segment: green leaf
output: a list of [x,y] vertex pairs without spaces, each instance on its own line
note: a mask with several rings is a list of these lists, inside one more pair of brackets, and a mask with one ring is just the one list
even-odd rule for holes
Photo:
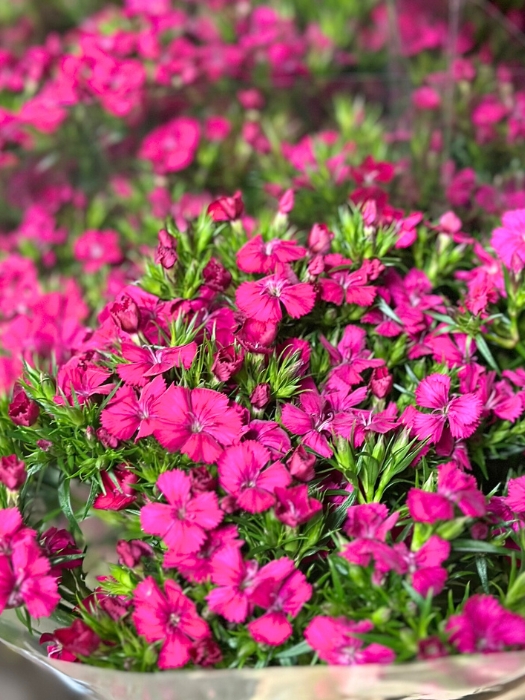
[[499,374],[500,374],[500,370],[485,340],[481,334],[477,334],[475,338],[477,345],[480,352],[491,368]]
[[285,659],[301,655],[301,654],[310,653],[312,650],[306,641],[303,640],[297,644],[290,648],[276,655],[275,659]]
[[82,533],[79,524],[72,507],[71,502],[70,483],[68,479],[63,479],[59,485],[58,492],[59,504],[70,525],[72,532],[82,537]]

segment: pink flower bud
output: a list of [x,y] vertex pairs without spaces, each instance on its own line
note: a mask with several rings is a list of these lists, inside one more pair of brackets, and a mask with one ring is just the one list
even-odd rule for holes
[[26,471],[25,463],[17,458],[15,454],[0,458],[0,483],[4,484],[10,491],[17,491],[25,483],[27,474]]
[[323,254],[317,254],[311,259],[308,265],[308,273],[313,276],[316,277],[324,272],[325,268],[325,263]]
[[133,333],[137,331],[139,327],[141,318],[140,311],[137,305],[131,297],[125,294],[121,300],[121,301],[114,302],[110,307],[109,311],[112,318],[116,325],[124,331],[128,333]]
[[441,640],[436,636],[432,636],[419,641],[418,646],[418,659],[422,660],[438,658],[447,656],[449,652]]
[[159,242],[155,254],[155,259],[154,257],[155,264],[160,265],[165,269],[171,269],[175,264],[177,260],[176,246],[177,242],[175,238],[169,234],[166,230],[163,229],[159,231],[158,238]]
[[117,544],[116,549],[119,559],[119,563],[130,568],[134,568],[139,564],[142,557],[151,557],[153,554],[153,548],[147,543],[140,540],[133,540],[129,541],[121,540]]
[[25,392],[21,387],[17,386],[14,390],[13,399],[9,406],[8,415],[14,424],[20,426],[28,427],[34,424],[38,418],[39,414],[39,408],[37,404],[29,398]]
[[266,383],[257,385],[250,395],[250,401],[253,406],[258,409],[262,409],[269,403],[271,395],[271,390],[269,384]]
[[96,431],[96,435],[97,439],[101,442],[104,447],[114,449],[117,447],[119,442],[117,438],[113,437],[105,428],[101,427]]
[[383,398],[389,394],[393,385],[393,378],[386,366],[382,366],[374,369],[372,373],[370,384],[371,390],[374,395],[379,398]]
[[222,197],[216,200],[209,205],[207,211],[208,213],[215,222],[232,221],[239,219],[242,215],[244,211],[244,204],[242,200],[242,196],[240,191],[238,191],[231,197]]
[[294,189],[287,189],[282,195],[279,200],[278,209],[279,214],[287,215],[293,210],[294,204]]
[[230,285],[232,281],[232,274],[219,262],[215,258],[211,258],[203,271],[203,277],[207,286],[216,291],[225,291]]
[[316,224],[313,225],[308,237],[308,246],[311,252],[316,254],[318,253],[325,254],[329,252],[332,240],[334,235],[325,224]]
[[244,358],[244,352],[238,353],[232,344],[230,345],[219,349],[212,366],[212,372],[219,381],[223,382],[227,381],[238,372],[242,365]]
[[52,442],[43,439],[39,439],[36,444],[39,448],[45,452],[49,451],[49,450],[52,446]]
[[299,446],[294,452],[287,466],[292,476],[301,481],[307,482],[314,478],[315,474],[314,466],[316,462],[316,458],[314,454],[307,452],[304,447]]

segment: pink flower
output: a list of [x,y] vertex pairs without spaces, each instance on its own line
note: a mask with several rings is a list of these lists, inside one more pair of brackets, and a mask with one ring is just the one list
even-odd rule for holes
[[31,539],[35,537],[35,531],[23,527],[22,516],[17,508],[6,508],[0,510],[0,554],[11,554],[15,543],[26,538]]
[[158,245],[155,252],[154,261],[156,265],[161,265],[163,268],[168,270],[173,268],[178,258],[176,251],[177,243],[177,239],[162,228],[158,234]]
[[13,399],[9,405],[8,412],[9,417],[15,425],[29,427],[33,425],[38,419],[40,410],[38,405],[30,399],[24,390],[19,386],[14,388]]
[[366,369],[384,367],[384,361],[380,359],[373,359],[372,354],[366,347],[366,330],[355,325],[349,325],[344,328],[343,336],[337,346],[333,347],[322,335],[320,339],[323,346],[328,352],[333,368],[330,372],[326,388],[333,389],[339,389],[341,381],[349,387],[362,382],[362,374]]
[[307,482],[312,480],[315,475],[315,471],[314,467],[317,460],[316,459],[315,455],[306,451],[304,447],[300,444],[293,453],[287,465],[291,475],[297,480]]
[[482,405],[478,396],[474,393],[467,393],[461,396],[450,398],[450,388],[451,380],[449,376],[435,373],[424,378],[417,387],[415,394],[418,404],[426,408],[433,409],[431,414],[415,410],[413,415],[412,424],[418,439],[452,447],[452,438],[461,439],[469,437],[474,433],[478,426],[482,412]]
[[166,553],[163,564],[164,568],[176,568],[180,574],[193,583],[202,583],[210,578],[213,569],[212,560],[218,551],[226,546],[242,547],[243,542],[237,539],[238,535],[237,527],[233,525],[229,525],[207,532],[204,541],[198,551],[188,554],[179,554],[172,550]]
[[101,640],[99,636],[92,630],[82,620],[76,619],[69,628],[56,629],[53,633],[44,633],[40,638],[40,644],[48,644],[47,649],[48,657],[71,662],[77,661],[79,657],[89,658],[100,646]]
[[232,197],[221,197],[208,205],[207,212],[214,222],[229,221],[234,221],[240,218],[244,211],[244,205],[241,192],[237,191]]
[[[50,574],[58,578],[63,575],[63,570],[76,568],[82,565],[83,553],[77,546],[73,537],[67,530],[51,527],[41,535],[40,542],[44,555],[49,558],[60,557],[69,557],[58,563],[50,570]],[[72,560],[71,555],[79,555]]]
[[163,642],[158,661],[159,668],[166,669],[183,667],[189,661],[193,643],[209,638],[211,634],[208,625],[197,613],[195,603],[185,596],[178,584],[171,580],[167,580],[164,585],[164,593],[151,576],[137,585],[134,594],[134,611],[132,617],[138,633],[144,637],[148,643]]
[[454,518],[454,505],[458,507],[463,514],[469,517],[482,517],[486,512],[486,500],[482,492],[478,490],[476,481],[474,477],[466,474],[459,469],[454,461],[438,466],[438,488],[437,493],[432,493],[415,488],[410,489],[407,498],[407,503],[411,517],[418,522],[433,523],[439,520],[449,520]]
[[314,307],[316,296],[316,292],[310,284],[304,283],[295,283],[283,275],[274,274],[254,282],[244,282],[236,290],[236,302],[239,309],[250,319],[256,319],[260,322],[279,322],[283,318],[281,303],[292,318],[299,318],[309,313]]
[[197,121],[188,117],[178,117],[156,128],[143,140],[138,156],[143,159],[151,161],[155,172],[161,174],[180,171],[189,166],[194,159],[199,142],[199,125]]
[[149,558],[153,556],[154,552],[153,548],[147,543],[141,540],[119,540],[116,547],[116,551],[119,556],[119,564],[134,569],[139,565],[142,558]]
[[105,493],[97,495],[92,507],[100,510],[110,510],[117,511],[125,509],[136,501],[137,495],[133,485],[137,483],[138,477],[132,472],[127,469],[125,465],[120,465],[114,469],[112,473],[105,471],[101,473],[101,478]]
[[517,209],[519,210],[508,211],[503,214],[502,221],[502,227],[496,228],[493,232],[491,240],[491,244],[498,257],[508,269],[517,274],[521,272],[525,267],[525,209]]
[[57,374],[57,388],[59,392],[55,399],[55,403],[62,405],[65,399],[71,405],[84,405],[92,396],[101,395],[108,395],[114,389],[114,385],[105,383],[111,376],[111,372],[105,369],[84,361],[75,356],[71,360],[61,366]]
[[120,364],[117,368],[118,375],[127,384],[140,387],[147,384],[150,378],[164,373],[175,367],[182,367],[187,370],[192,363],[197,351],[197,345],[194,341],[185,345],[173,347],[137,346],[131,343],[123,343],[121,353],[123,359],[128,360],[129,364]]
[[261,569],[256,577],[255,584],[250,596],[251,602],[256,606],[263,608],[266,612],[263,616],[252,621],[248,625],[248,630],[256,642],[276,646],[283,644],[292,634],[293,628],[286,615],[295,617],[312,595],[312,588],[303,573],[295,569],[294,561],[285,557],[270,562]]
[[88,230],[77,239],[74,244],[74,255],[77,260],[84,263],[83,268],[86,273],[93,273],[98,271],[103,265],[120,263],[122,260],[122,254],[119,243],[119,236],[117,232],[113,230],[105,230],[101,231],[93,230]]
[[140,516],[142,529],[146,532],[160,537],[174,554],[188,554],[198,551],[206,537],[206,531],[212,530],[219,525],[223,517],[223,513],[219,508],[216,492],[209,491],[193,495],[191,489],[191,478],[181,470],[175,470],[162,473],[157,480],[157,487],[166,497],[168,504],[156,503],[150,503],[142,508]]
[[26,480],[27,476],[25,463],[17,458],[15,454],[0,458],[0,482],[10,490],[15,491],[19,490]]
[[278,487],[274,490],[277,501],[275,508],[275,514],[278,519],[286,525],[290,527],[295,528],[311,519],[317,513],[322,509],[322,504],[318,499],[308,497],[308,487],[305,485],[298,485],[293,487],[287,488]]
[[344,618],[334,618],[323,616],[317,616],[310,622],[305,631],[305,639],[310,646],[319,656],[323,660],[330,664],[347,666],[351,665],[372,663],[387,664],[392,663],[395,659],[395,655],[392,650],[382,645],[374,643],[366,646],[364,641],[355,635],[361,635],[371,631],[374,627],[371,621],[365,620],[358,622],[353,622]]
[[136,440],[152,434],[157,424],[157,417],[160,413],[161,398],[167,394],[165,380],[159,375],[143,388],[138,399],[135,390],[127,385],[119,389],[102,412],[100,419],[103,427],[107,430],[109,434],[121,440],[128,440],[138,431]]
[[330,302],[340,306],[344,303],[366,307],[372,305],[377,293],[377,288],[368,283],[377,278],[383,266],[378,261],[365,260],[360,269],[353,272],[348,271],[353,263],[338,254],[331,254],[325,259],[329,266],[328,277],[319,280],[320,296],[323,301]]
[[158,417],[155,422],[154,435],[161,445],[171,452],[181,451],[194,461],[212,463],[218,459],[224,446],[230,445],[240,439],[241,429],[241,421],[237,412],[229,406],[228,398],[221,393],[208,389],[198,388],[192,390],[172,384],[164,394],[158,405]]
[[36,618],[49,617],[55,609],[60,599],[56,579],[50,573],[50,564],[48,559],[44,557],[36,541],[28,536],[18,540],[10,555],[4,554],[0,555],[0,614],[7,608],[14,608],[25,605],[30,615]]
[[412,102],[417,109],[424,110],[434,110],[440,107],[441,101],[439,94],[431,87],[423,86],[413,91],[412,96]]
[[298,245],[296,241],[288,240],[274,239],[265,243],[261,235],[257,235],[245,244],[237,253],[237,264],[240,270],[246,273],[253,274],[269,274],[274,273],[278,263],[288,263],[302,259],[306,254],[306,249]]
[[265,511],[275,503],[275,488],[280,487],[286,487],[292,479],[282,462],[275,462],[266,467],[271,458],[270,450],[255,441],[248,440],[240,444],[225,449],[218,461],[219,484],[225,491],[236,499],[237,506],[251,513],[257,513]]
[[114,302],[109,308],[109,312],[116,325],[125,332],[130,333],[136,333],[140,326],[141,318],[140,310],[136,302],[128,295],[124,294],[119,301]]
[[244,561],[238,547],[230,545],[220,549],[214,556],[211,563],[211,574],[212,582],[217,586],[206,597],[210,610],[223,616],[228,622],[237,623],[243,623],[253,607],[250,598],[251,591],[253,587],[258,567],[256,561]]
[[346,435],[353,421],[349,408],[359,403],[365,398],[367,391],[366,387],[362,387],[342,398],[338,405],[338,395],[335,394],[324,396],[313,390],[307,390],[300,394],[299,399],[300,408],[289,403],[283,407],[281,418],[283,425],[293,434],[302,436],[302,443],[323,457],[330,457],[333,452],[328,440],[334,435]]
[[308,249],[315,255],[319,254],[322,255],[329,253],[332,241],[334,237],[334,233],[329,230],[326,224],[321,224],[315,223],[309,233],[308,240]]
[[431,590],[433,595],[437,595],[442,591],[448,575],[446,569],[440,565],[450,556],[451,547],[450,543],[433,534],[417,552],[409,551],[403,542],[396,544],[394,548],[401,558],[406,566],[406,570],[410,577],[412,587],[422,596],[426,598]]
[[450,640],[458,649],[462,653],[485,653],[498,652],[508,648],[520,649],[525,647],[525,619],[520,615],[511,612],[502,607],[496,598],[489,595],[478,595],[471,596],[464,606],[462,613],[451,616],[447,622],[446,631],[450,633]]
[[281,458],[291,450],[291,442],[289,437],[285,430],[278,425],[275,421],[255,420],[250,421],[243,431],[243,440],[255,440],[268,449],[273,457],[277,459]]
[[504,498],[504,502],[512,511],[514,513],[520,514],[525,513],[525,476],[514,478],[515,479],[510,479],[508,483],[508,495]]

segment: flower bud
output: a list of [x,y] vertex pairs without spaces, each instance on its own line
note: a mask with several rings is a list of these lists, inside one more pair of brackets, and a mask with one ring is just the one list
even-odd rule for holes
[[319,224],[317,223],[313,225],[308,237],[308,246],[311,252],[316,254],[320,253],[325,254],[329,252],[332,239],[334,238],[334,234],[329,230],[326,224]]
[[220,348],[215,358],[211,369],[214,375],[219,381],[224,382],[228,381],[233,376],[237,373],[243,364],[244,356],[244,352],[237,352],[233,344],[226,347]]
[[293,210],[294,204],[294,189],[287,189],[282,195],[279,200],[278,207],[278,213],[283,215],[287,215]]
[[101,427],[96,431],[96,435],[97,439],[101,442],[104,447],[113,449],[117,448],[119,442],[118,439],[111,435],[105,428]]
[[244,204],[242,200],[242,196],[240,191],[238,191],[231,197],[221,197],[213,202],[208,207],[207,212],[215,222],[232,221],[239,219],[244,211]]
[[170,269],[175,265],[177,258],[176,247],[177,243],[176,239],[165,230],[163,229],[159,231],[158,238],[159,242],[155,254],[155,259],[154,257],[155,264],[160,265],[165,269]]
[[250,395],[250,401],[253,406],[258,409],[262,409],[269,403],[271,395],[271,389],[269,384],[266,383],[257,385]]
[[232,276],[230,272],[214,258],[212,257],[204,269],[202,274],[206,285],[212,289],[218,291],[225,291],[230,285],[232,281]]
[[0,458],[0,483],[4,484],[10,491],[18,491],[25,482],[27,476],[25,463],[17,458],[15,454]]
[[119,557],[119,563],[130,568],[134,568],[139,564],[142,557],[151,557],[153,554],[153,548],[147,543],[140,540],[133,540],[129,541],[121,540],[117,543],[116,550]]
[[9,406],[8,415],[14,424],[20,426],[28,427],[34,424],[38,418],[39,414],[39,408],[37,404],[28,397],[26,393],[21,387],[17,386],[14,391],[13,399]]
[[111,316],[116,325],[124,331],[128,333],[135,333],[139,328],[141,317],[139,308],[133,299],[125,294],[121,300],[113,303],[109,310]]
[[316,458],[314,454],[307,452],[304,447],[300,446],[294,451],[288,464],[288,468],[292,476],[301,481],[307,482],[314,478],[315,474],[314,466],[316,462]]
[[375,367],[373,371],[370,382],[370,387],[373,394],[375,396],[382,399],[389,394],[393,386],[393,378],[386,366]]

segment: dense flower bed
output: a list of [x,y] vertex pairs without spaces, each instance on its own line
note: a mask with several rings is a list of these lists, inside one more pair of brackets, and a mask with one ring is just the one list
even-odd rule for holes
[[[31,618],[54,617],[57,630],[40,638],[53,658],[146,672],[159,668],[378,663],[525,648],[525,602],[523,560],[525,413],[524,326],[525,194],[520,156],[525,137],[520,57],[524,12],[510,3],[487,3],[461,18],[448,13],[448,3],[294,2],[287,9],[240,1],[183,2],[127,0],[79,17],[55,16],[56,26],[24,4],[10,8],[12,22],[0,31],[0,226],[0,610],[14,608],[30,629]],[[90,555],[90,528],[96,516],[105,523],[104,561]]]

